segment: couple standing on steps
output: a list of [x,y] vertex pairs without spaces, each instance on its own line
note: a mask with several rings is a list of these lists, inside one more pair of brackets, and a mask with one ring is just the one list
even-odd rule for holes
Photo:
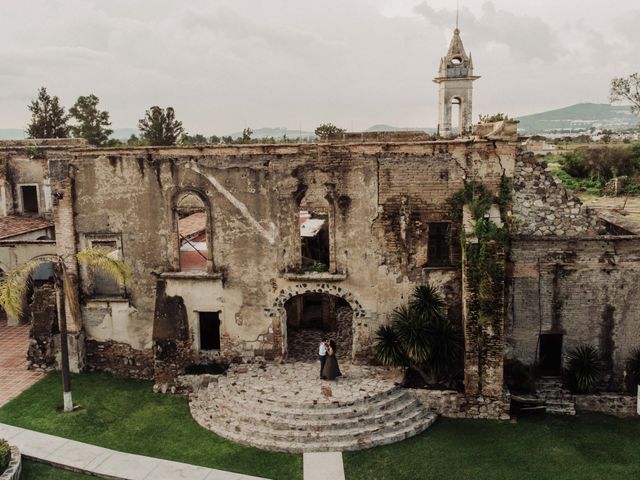
[[320,370],[320,379],[333,380],[342,375],[339,368],[336,355],[336,344],[334,340],[327,342],[327,338],[323,338],[319,346]]

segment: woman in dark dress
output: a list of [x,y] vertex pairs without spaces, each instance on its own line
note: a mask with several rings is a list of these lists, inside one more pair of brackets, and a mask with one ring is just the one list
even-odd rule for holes
[[339,368],[336,355],[336,345],[334,340],[329,340],[329,346],[327,350],[327,357],[325,365],[323,371],[323,376],[329,380],[333,380],[338,377],[342,375]]

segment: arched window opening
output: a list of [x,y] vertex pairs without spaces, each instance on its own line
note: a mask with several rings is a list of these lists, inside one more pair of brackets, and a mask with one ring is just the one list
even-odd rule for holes
[[208,229],[209,231],[208,220],[209,212],[203,200],[196,194],[192,192],[188,192],[180,197],[177,202],[175,210],[177,215],[178,231],[179,259],[179,265],[180,271],[208,271],[211,262],[208,245]]
[[338,353],[341,358],[347,359],[351,357],[353,333],[353,311],[351,307],[344,299],[326,293],[306,293],[292,297],[284,304],[287,317],[287,344],[288,358],[296,360],[316,360],[318,353],[318,346],[323,338],[332,339],[336,341]]
[[462,121],[461,117],[462,111],[462,100],[458,97],[453,97],[451,104],[451,120],[452,132],[455,134],[462,134]]

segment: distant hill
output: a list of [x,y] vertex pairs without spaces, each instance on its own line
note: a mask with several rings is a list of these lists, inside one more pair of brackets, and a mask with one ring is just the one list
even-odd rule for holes
[[591,128],[618,130],[622,130],[639,127],[639,118],[631,113],[630,106],[614,106],[607,104],[581,103],[572,106],[517,118],[520,122],[518,129],[523,133],[543,133],[558,130],[587,130]]
[[[314,132],[295,130],[291,130],[286,127],[277,127],[273,128],[267,127],[262,128],[252,129],[252,138],[257,138],[272,137],[275,139],[283,138],[285,134],[289,139],[308,138],[315,138],[316,136]],[[229,135],[234,138],[242,137],[242,132],[235,132]]]

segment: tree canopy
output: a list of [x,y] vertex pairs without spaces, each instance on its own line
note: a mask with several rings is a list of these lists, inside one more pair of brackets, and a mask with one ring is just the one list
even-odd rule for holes
[[105,145],[113,131],[107,127],[111,125],[108,112],[99,110],[98,107],[99,100],[97,96],[91,94],[87,96],[80,96],[75,103],[69,110],[70,115],[79,123],[70,127],[71,132],[74,137],[86,139],[91,144],[97,146]]
[[69,128],[67,124],[69,118],[65,111],[64,107],[60,105],[58,97],[49,95],[45,87],[40,87],[37,98],[27,107],[32,116],[31,120],[27,127],[26,132],[29,138],[68,138],[69,134]]
[[622,102],[627,102],[631,103],[631,109],[634,114],[640,115],[640,73],[635,73],[627,77],[614,78],[611,82],[610,93],[610,99],[611,103]]
[[317,136],[322,138],[346,132],[346,129],[340,128],[330,123],[324,123],[317,127],[314,132]]
[[175,119],[175,113],[173,107],[168,107],[164,110],[158,106],[152,106],[145,114],[144,118],[139,120],[138,127],[141,133],[141,137],[150,145],[157,146],[164,146],[175,145],[178,140],[184,132],[182,122]]

